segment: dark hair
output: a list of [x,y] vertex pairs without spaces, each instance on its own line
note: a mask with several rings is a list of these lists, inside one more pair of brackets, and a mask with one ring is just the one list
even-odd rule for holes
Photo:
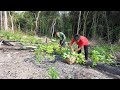
[[76,34],[74,35],[73,36],[76,41],[79,40],[80,36],[81,35]]
[[54,31],[54,35],[56,35],[57,31]]
[[56,33],[56,31],[54,31],[53,35],[57,34]]
[[53,36],[56,36],[57,31],[54,31]]

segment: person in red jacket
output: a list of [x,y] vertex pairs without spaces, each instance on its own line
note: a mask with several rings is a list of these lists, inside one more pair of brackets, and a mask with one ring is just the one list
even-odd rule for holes
[[[85,57],[86,60],[88,60],[88,39],[86,37],[78,35],[79,34],[75,34],[72,39],[70,43],[70,48],[72,52],[77,52],[78,54],[81,53],[81,48],[84,47]],[[76,50],[75,51],[72,47],[72,45],[74,42],[78,45],[78,49]]]

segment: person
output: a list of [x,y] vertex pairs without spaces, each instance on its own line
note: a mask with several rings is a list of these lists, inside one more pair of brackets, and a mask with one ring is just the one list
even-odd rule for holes
[[[70,48],[72,52],[77,52],[78,54],[82,52],[81,51],[82,47],[84,47],[85,56],[85,60],[88,60],[88,39],[86,37],[82,36],[78,35],[80,34],[77,34],[73,35],[73,37],[70,43]],[[75,42],[78,46],[77,50],[75,50],[72,48],[72,44]]]
[[62,32],[55,32],[55,35],[60,39],[59,43],[60,47],[65,47],[66,45],[65,46],[66,37],[64,33]]

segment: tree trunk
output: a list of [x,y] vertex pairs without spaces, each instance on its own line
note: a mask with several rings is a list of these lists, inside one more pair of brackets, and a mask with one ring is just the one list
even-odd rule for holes
[[0,12],[1,20],[0,18],[1,22],[1,28],[0,29],[4,28],[3,27],[2,21],[3,23],[2,17],[2,13],[4,12],[0,11]]
[[107,26],[107,31],[108,35],[107,33],[108,38],[108,42],[110,42],[110,34],[109,29],[108,20],[106,14],[106,10],[104,13],[105,17],[105,21]]
[[21,31],[20,23],[19,22],[18,30]]
[[8,31],[8,20],[7,15],[7,11],[4,11],[4,27],[5,31]]
[[73,21],[72,26],[72,30],[73,30],[72,34],[77,34],[78,21],[79,13],[78,11],[73,11],[72,14],[72,21],[73,19],[72,23]]
[[93,25],[92,34],[92,38],[95,39],[96,37],[96,30],[97,24],[96,26],[97,22],[96,24],[96,17],[97,19],[96,15],[97,17],[97,13],[96,10],[93,16]]
[[81,30],[81,21],[80,23],[81,19],[81,11],[79,11],[79,17],[78,24],[77,33],[78,35],[80,28]]
[[53,39],[54,29],[56,23],[56,19],[53,20],[51,31],[52,29],[52,37]]
[[9,10],[9,14],[11,21],[11,26],[12,24],[11,29],[13,33],[14,31],[14,26],[13,21],[13,17],[10,13],[10,12]]
[[40,10],[37,14],[36,20],[35,23],[36,27],[35,28],[35,35],[37,35],[38,27],[38,23],[39,15],[41,11]]
[[84,19],[83,32],[83,36],[86,36],[86,23],[89,11],[85,11],[83,15]]

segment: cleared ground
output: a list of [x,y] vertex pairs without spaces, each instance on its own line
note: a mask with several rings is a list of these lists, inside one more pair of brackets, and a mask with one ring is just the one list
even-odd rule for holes
[[33,52],[31,52],[28,50],[0,50],[0,79],[48,79],[50,78],[48,74],[48,69],[51,67],[55,67],[59,74],[61,80],[62,79],[71,79],[69,78],[76,79],[114,79],[114,77],[112,77],[106,74],[92,68],[76,64],[70,65],[67,64],[61,61],[59,57],[57,57],[55,61],[50,61],[47,59],[43,60],[40,65],[35,63],[35,58]]

